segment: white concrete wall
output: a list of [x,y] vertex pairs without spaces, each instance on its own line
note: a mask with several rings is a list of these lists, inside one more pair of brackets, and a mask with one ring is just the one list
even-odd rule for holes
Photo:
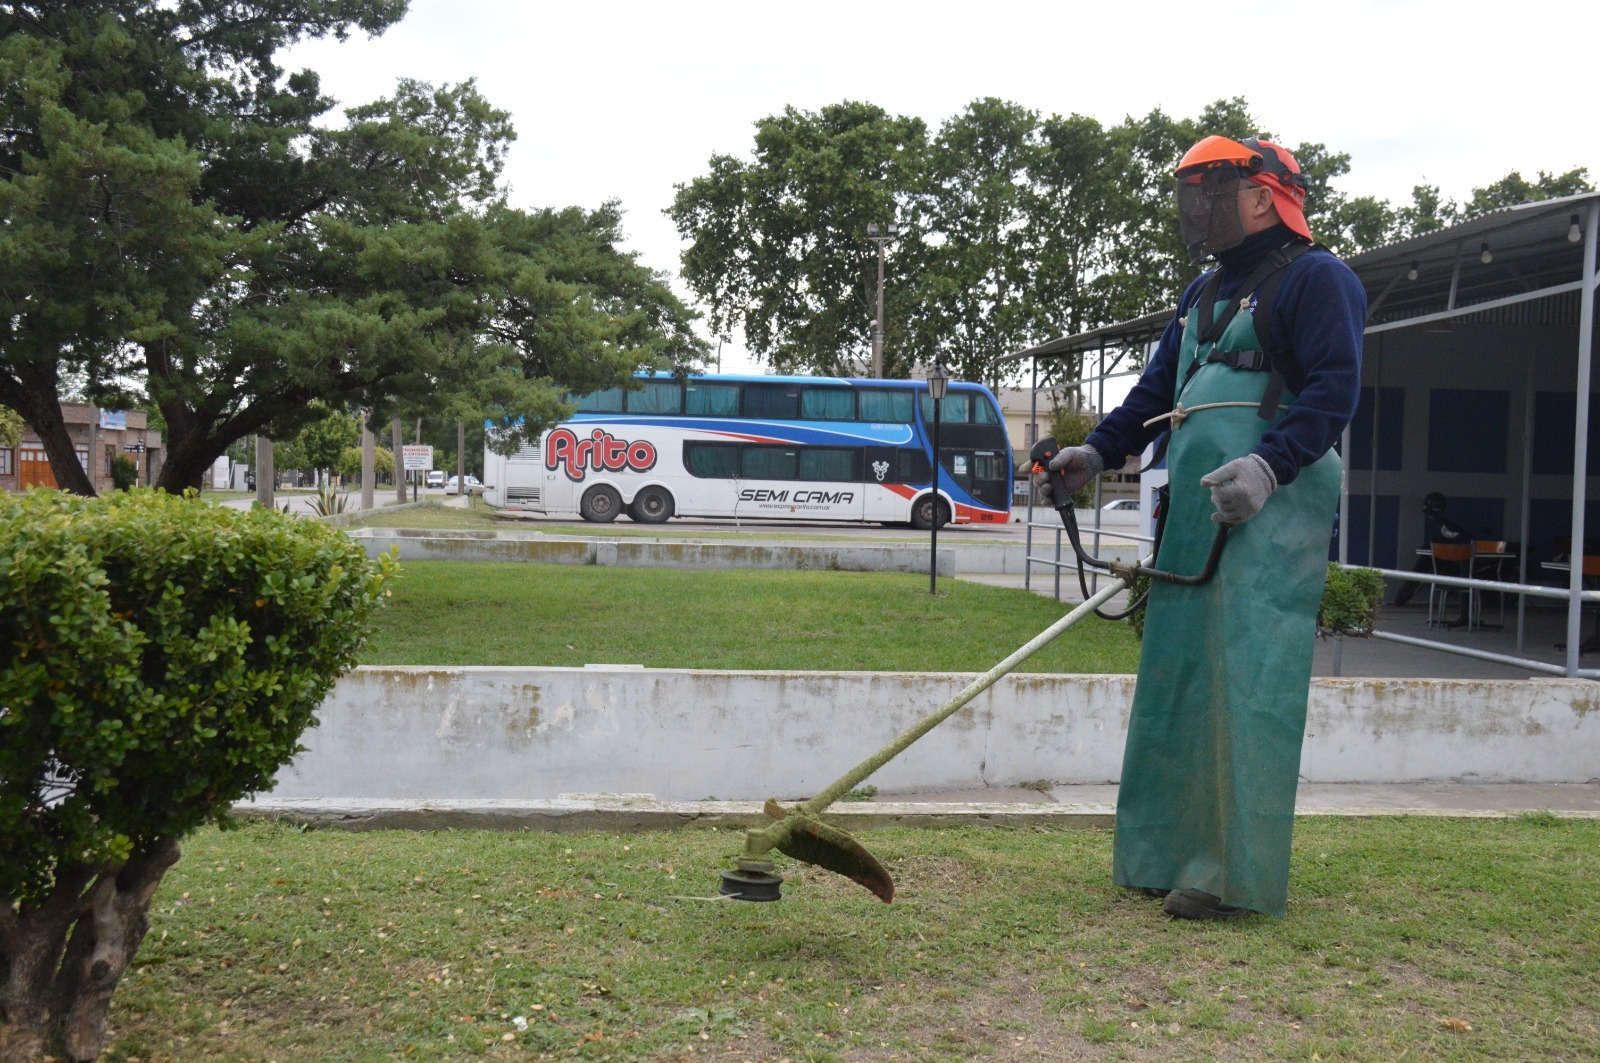
[[[592,666],[585,668],[362,668],[342,679],[320,712],[322,723],[302,738],[308,750],[280,774],[273,798],[462,799],[544,799],[567,793],[649,793],[664,801],[809,796],[961,690],[971,676],[892,673],[726,672]],[[1600,685],[1580,680],[1525,681],[1318,679],[1313,684],[1302,776],[1309,782],[1413,782],[1459,778],[1479,782],[1587,782],[1600,775]],[[1001,786],[1039,779],[1065,784],[1117,780],[1134,677],[1022,674],[1001,681],[870,779],[885,794]]]

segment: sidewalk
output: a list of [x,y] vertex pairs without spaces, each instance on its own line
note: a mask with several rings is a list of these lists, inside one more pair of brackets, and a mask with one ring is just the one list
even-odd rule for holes
[[[339,799],[274,800],[270,793],[235,806],[235,815],[354,830],[441,830],[454,829],[624,832],[692,828],[737,830],[769,823],[758,802],[662,802],[647,794],[566,794],[544,801],[468,800],[416,801]],[[1102,828],[1114,825],[1116,785],[1076,785],[1046,789],[1002,788],[925,794],[877,795],[872,800],[838,802],[823,815],[849,831],[888,826],[948,827],[952,826]],[[1416,816],[1490,818],[1545,812],[1565,818],[1600,818],[1600,780],[1579,784],[1483,784],[1461,783],[1301,785],[1297,802],[1298,816]],[[791,807],[797,799],[779,798]]]

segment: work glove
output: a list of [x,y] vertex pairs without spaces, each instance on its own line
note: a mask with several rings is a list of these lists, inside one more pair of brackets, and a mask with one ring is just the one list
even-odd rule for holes
[[1224,465],[1201,478],[1200,485],[1209,488],[1217,511],[1211,515],[1214,522],[1232,525],[1242,524],[1258,514],[1268,497],[1278,486],[1275,476],[1267,462],[1257,454],[1252,453]]
[[1043,471],[1035,472],[1032,478],[1036,495],[1043,505],[1055,506],[1070,504],[1070,497],[1103,472],[1104,460],[1099,451],[1092,446],[1084,445],[1061,449],[1048,464],[1049,470],[1065,475],[1068,498],[1057,502],[1054,498],[1054,490],[1049,475]]

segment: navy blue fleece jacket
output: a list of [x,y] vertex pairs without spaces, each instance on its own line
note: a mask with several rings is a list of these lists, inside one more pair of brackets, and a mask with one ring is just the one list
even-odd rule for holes
[[[1269,464],[1280,486],[1293,481],[1303,467],[1317,460],[1332,447],[1354,414],[1359,396],[1360,361],[1367,302],[1364,288],[1351,270],[1333,254],[1317,249],[1298,256],[1287,268],[1269,307],[1272,348],[1284,366],[1287,388],[1297,396],[1279,423],[1266,429],[1255,451]],[[1209,276],[1209,272],[1190,284],[1141,378],[1122,405],[1107,415],[1085,441],[1101,452],[1108,470],[1119,469],[1130,455],[1138,455],[1166,426],[1166,421],[1146,429],[1143,422],[1171,410],[1183,322]],[[1269,252],[1297,238],[1287,227],[1279,225],[1257,234],[1218,256],[1221,274],[1218,299],[1234,297],[1245,279]]]

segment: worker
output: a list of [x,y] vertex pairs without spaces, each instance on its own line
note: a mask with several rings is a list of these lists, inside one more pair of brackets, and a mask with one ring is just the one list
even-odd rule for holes
[[1118,796],[1113,881],[1163,900],[1164,912],[1183,919],[1231,920],[1250,912],[1285,914],[1291,837],[1315,632],[1341,475],[1340,458],[1331,449],[1357,408],[1366,294],[1350,268],[1314,241],[1303,212],[1307,183],[1291,153],[1266,139],[1207,136],[1189,149],[1176,171],[1181,234],[1192,261],[1216,265],[1188,286],[1148,365],[1124,403],[1105,417],[1082,446],[1063,449],[1049,464],[1074,492],[1106,470],[1119,470],[1166,429],[1170,496],[1156,568],[1190,574],[1201,571],[1219,523],[1232,526],[1215,577],[1201,587],[1153,584]]

